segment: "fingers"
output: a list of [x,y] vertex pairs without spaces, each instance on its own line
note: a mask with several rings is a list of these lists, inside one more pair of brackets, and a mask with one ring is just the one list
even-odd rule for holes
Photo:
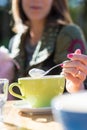
[[77,54],[81,54],[81,50],[80,49],[76,49],[74,53]]
[[86,79],[86,74],[79,70],[76,74],[75,77],[79,78],[82,82],[83,81]]
[[76,92],[80,90],[83,90],[84,88],[83,82],[80,78],[72,76],[70,73],[64,73],[64,74],[66,78],[66,88],[68,92],[73,93],[71,92]]
[[71,53],[66,56],[70,59],[71,59],[72,63],[72,65],[69,61],[70,64],[66,64],[65,67],[74,67],[78,69],[76,70],[79,70],[87,75],[87,55],[81,54],[81,50],[79,49],[78,49],[73,53]]
[[79,61],[74,60],[72,61],[63,62],[63,68],[72,68],[73,69],[74,67],[73,74],[75,70],[75,73],[77,68],[77,72],[79,70],[83,72],[87,75],[87,66],[82,63]]
[[[67,55],[67,56],[70,60],[63,62],[63,66],[61,67],[63,67],[62,72],[65,76],[66,78],[69,82],[70,83],[66,85],[67,90],[68,88],[73,89],[69,91],[79,90],[79,89],[82,85],[84,87],[83,81],[86,79],[87,73],[87,56],[83,54],[81,54],[81,50],[79,49],[78,49],[73,53]],[[68,86],[73,86],[71,87]]]
[[[66,83],[66,90],[71,93],[76,92],[78,92],[80,90],[84,90],[84,84],[83,83],[79,81],[79,79],[76,80],[75,78],[69,76],[69,81],[67,78]],[[72,82],[71,83],[71,81],[72,81]]]
[[71,53],[67,55],[68,58],[72,60],[77,60],[81,62],[86,65],[87,65],[87,55],[81,54],[79,54]]
[[69,73],[64,73],[64,74],[67,80],[68,78],[69,81],[73,81],[71,82],[73,83],[77,86],[80,86],[78,85],[82,83],[82,82],[79,78],[75,77]]
[[[66,73],[72,75],[73,77],[78,79],[82,81],[82,82],[86,79],[86,75],[83,71],[79,70],[78,70],[75,68],[64,68],[63,70],[64,74]],[[67,75],[65,75],[65,76],[66,76]]]
[[70,60],[63,62],[63,69],[62,70],[66,78],[70,80],[76,84],[81,84],[81,82],[82,82],[86,79],[87,71],[87,66],[80,62],[81,61],[73,60]]

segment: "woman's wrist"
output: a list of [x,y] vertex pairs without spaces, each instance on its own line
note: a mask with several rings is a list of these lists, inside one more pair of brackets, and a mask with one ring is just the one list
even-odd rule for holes
[[84,90],[85,88],[84,84],[83,82],[80,86],[80,90]]
[[72,93],[80,91],[85,89],[84,83],[79,84],[78,86],[70,82],[66,82],[66,88],[69,93]]

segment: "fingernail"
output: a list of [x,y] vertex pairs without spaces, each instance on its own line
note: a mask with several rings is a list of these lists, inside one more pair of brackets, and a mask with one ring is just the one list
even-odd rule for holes
[[73,54],[71,53],[69,54],[67,54],[67,58],[72,58],[73,56]]
[[81,54],[81,49],[77,49],[77,51],[76,49],[77,53]]
[[62,67],[63,67],[63,64],[59,65]]

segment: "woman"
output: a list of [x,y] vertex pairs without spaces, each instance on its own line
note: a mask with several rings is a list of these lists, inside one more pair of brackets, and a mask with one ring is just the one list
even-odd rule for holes
[[[15,67],[14,75],[14,80],[16,80],[20,77],[29,76],[28,73],[29,70],[35,67],[45,70],[47,70],[51,67],[68,59],[67,57],[66,57],[68,53],[74,53],[74,51],[78,48],[80,48],[83,54],[85,54],[86,46],[84,37],[82,32],[80,28],[72,23],[69,12],[67,4],[67,0],[33,0],[12,0],[12,11],[14,23],[14,27],[13,30],[16,34],[11,40],[9,46],[10,51],[12,58],[14,58],[15,63],[19,65],[19,67]],[[49,74],[58,74],[62,71],[61,67],[58,67],[53,71]],[[73,85],[75,88],[75,85],[73,81]]]

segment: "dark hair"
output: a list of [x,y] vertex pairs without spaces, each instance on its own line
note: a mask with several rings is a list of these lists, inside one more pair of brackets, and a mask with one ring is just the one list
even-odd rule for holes
[[[62,24],[68,24],[72,22],[69,12],[67,1],[68,0],[53,0],[53,4],[50,12],[47,17],[47,21],[52,21],[50,22],[55,21],[56,21]],[[22,7],[22,3],[21,0],[12,0],[12,12],[15,24],[14,26],[16,28],[16,26],[15,25],[22,23],[20,24],[25,25],[26,25],[27,20],[28,20],[24,12]]]

